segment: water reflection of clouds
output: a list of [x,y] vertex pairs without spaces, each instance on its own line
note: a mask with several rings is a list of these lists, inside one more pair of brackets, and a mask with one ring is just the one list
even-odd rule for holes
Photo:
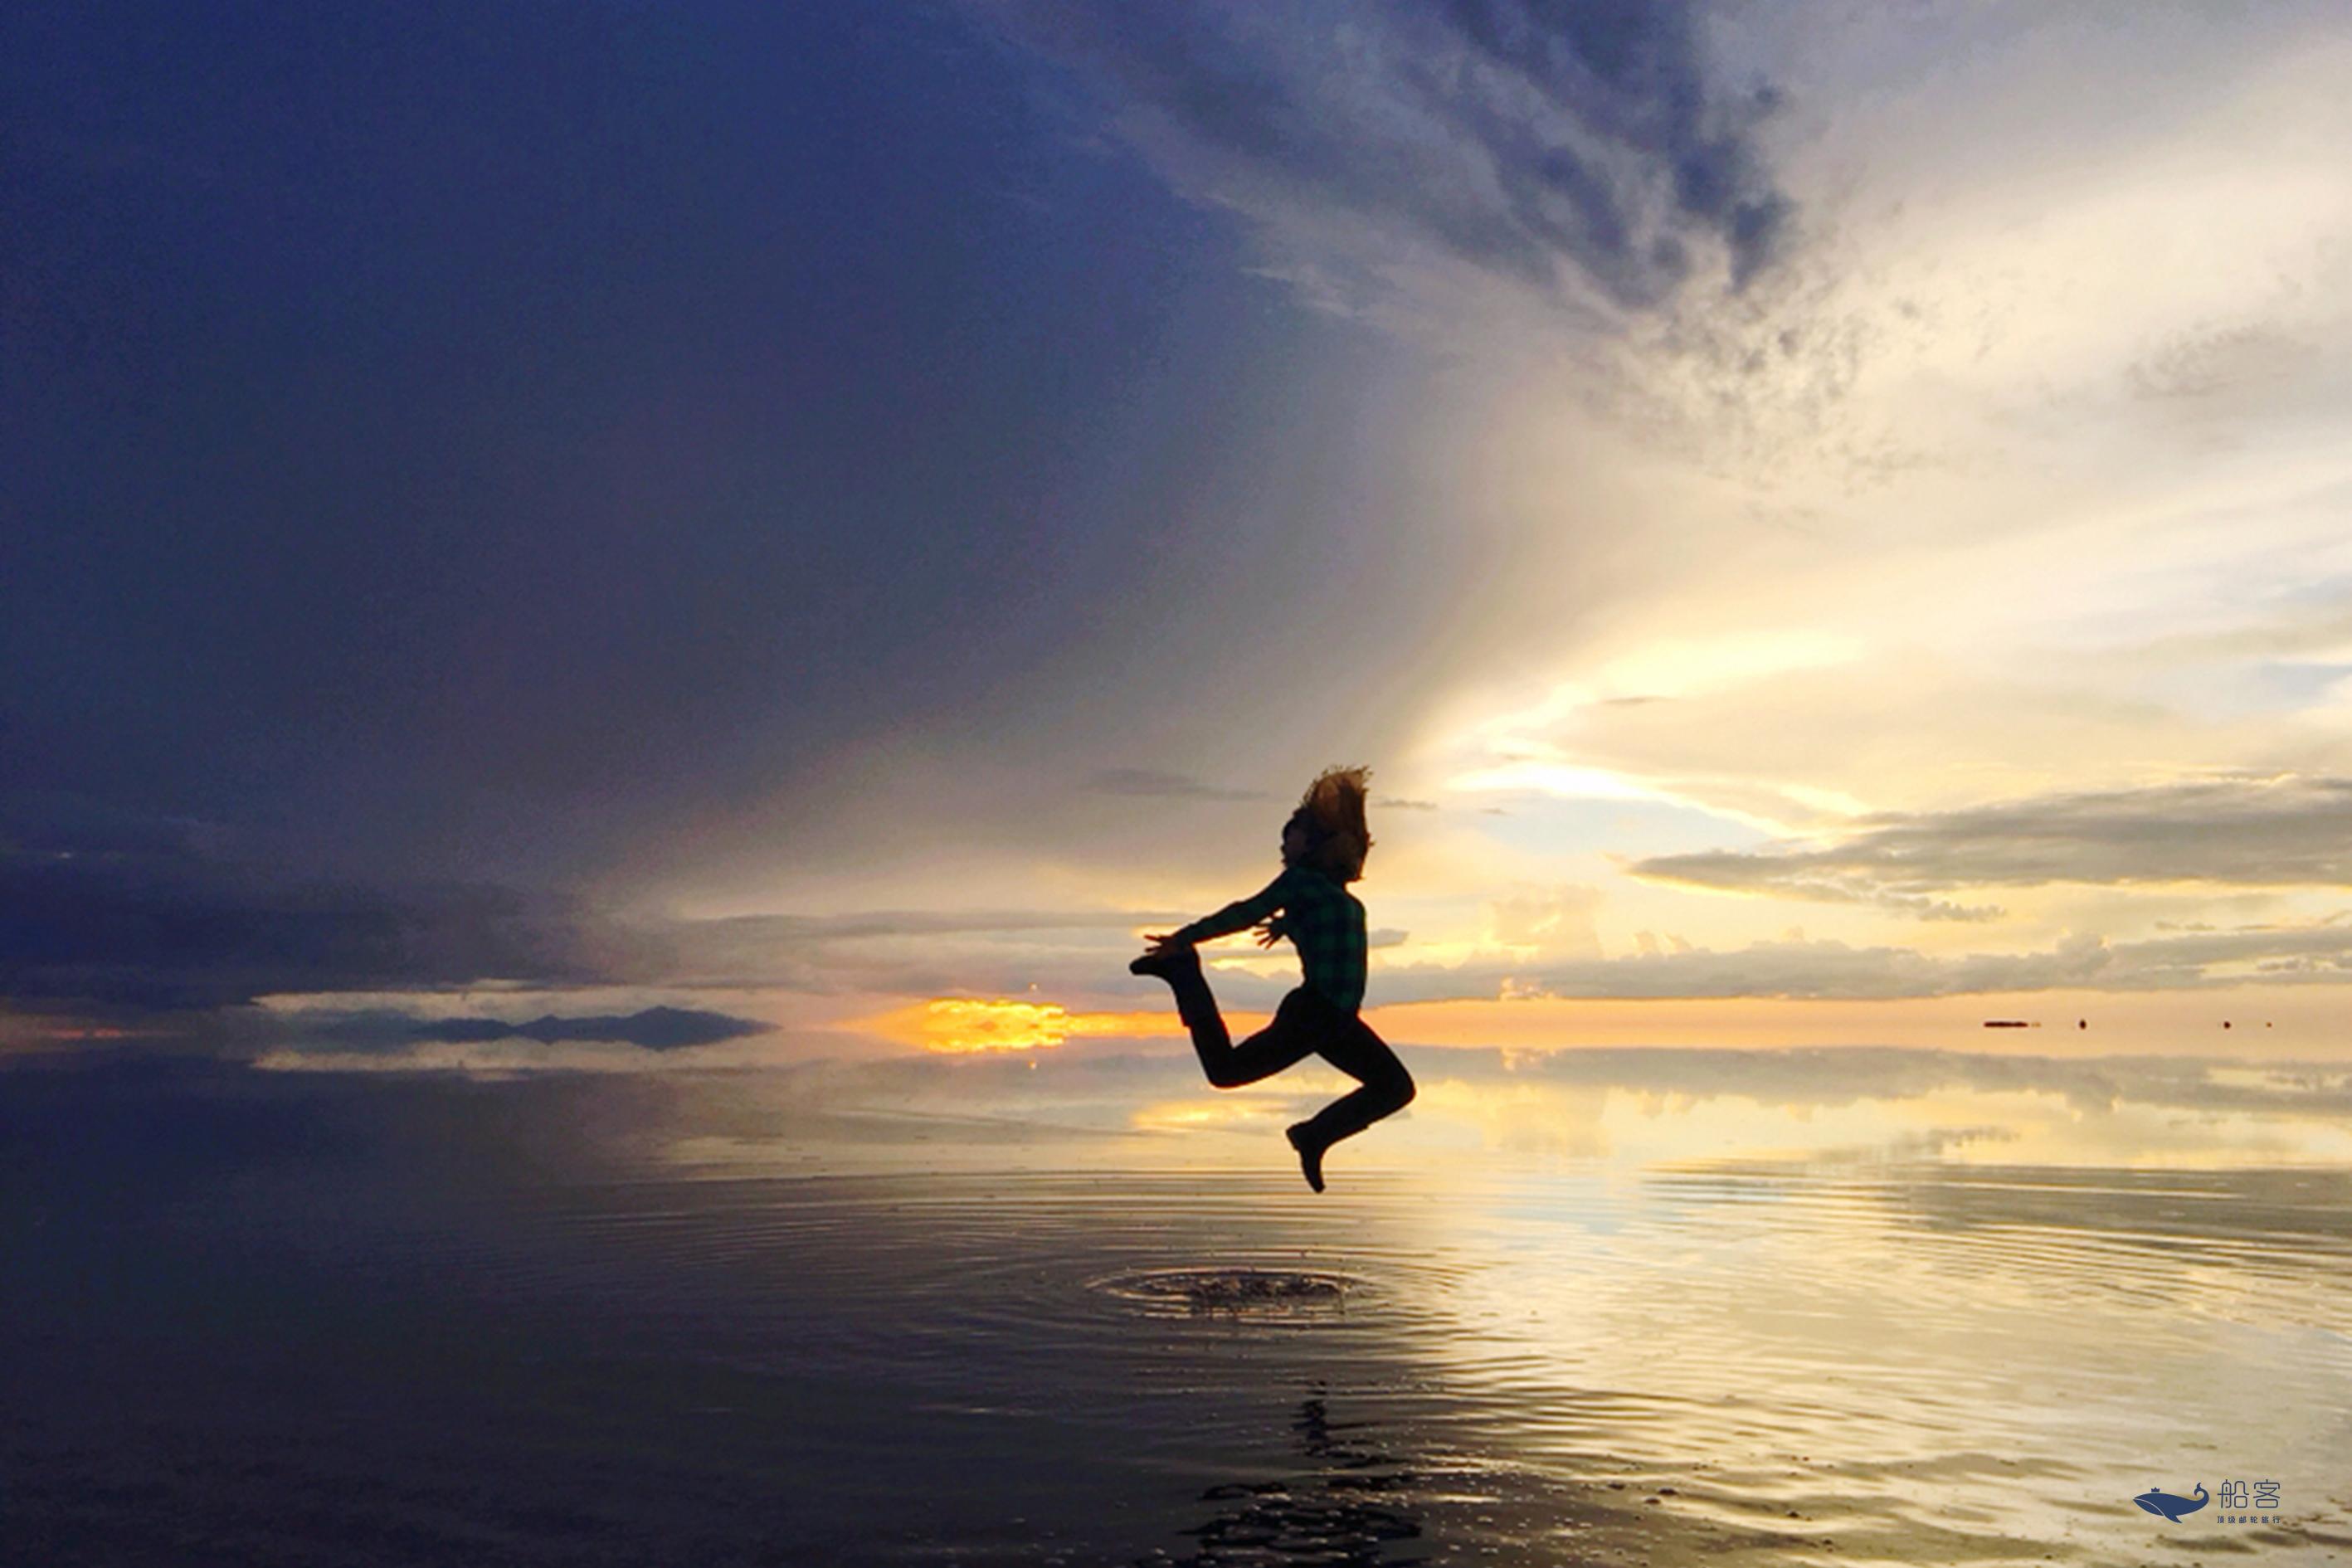
[[[996,1488],[1043,1475],[1039,1491],[1095,1499],[1067,1518],[1110,1521],[1072,1561],[1390,1562],[1494,1544],[1507,1561],[2106,1561],[2147,1538],[2114,1532],[2152,1479],[2212,1462],[2259,1467],[2310,1512],[2272,1544],[2320,1555],[2352,1381],[2352,1170],[2051,1169],[1985,1129],[2113,1118],[2119,1140],[2189,1113],[2126,1097],[2104,1104],[2018,1079],[1967,1082],[1969,1066],[1892,1062],[1874,1079],[1867,1053],[1810,1100],[1792,1088],[1820,1063],[1751,1064],[1720,1092],[1692,1075],[1704,1062],[1514,1065],[1491,1053],[1423,1052],[1412,1123],[1368,1140],[1330,1195],[1310,1198],[1270,1129],[1153,1133],[1131,1126],[1136,1106],[1231,1104],[1249,1110],[1288,1091],[1193,1094],[1189,1053],[1086,1048],[1024,1058],[908,1058],[793,1071],[511,1081],[249,1073],[31,1074],[0,1099],[8,1192],[62,1222],[42,1225],[25,1278],[62,1283],[25,1317],[48,1385],[109,1356],[54,1356],[56,1344],[150,1345],[131,1330],[237,1261],[234,1311],[197,1311],[231,1337],[312,1313],[321,1266],[373,1300],[411,1301],[423,1343],[459,1343],[530,1301],[604,1355],[667,1354],[586,1384],[628,1462],[582,1492],[579,1361],[506,1354],[441,1367],[324,1345],[336,1375],[392,1367],[396,1406],[428,1376],[473,1379],[489,1431],[530,1438],[499,1492],[601,1521],[668,1529],[674,1477],[692,1487],[788,1500],[815,1518],[860,1518],[824,1489],[865,1479],[905,1519],[910,1560],[1038,1561],[1036,1503],[1007,1504]],[[1240,1313],[1152,1314],[1101,1287],[1171,1269],[1297,1269],[1351,1280],[1345,1310],[1278,1323]],[[316,1379],[222,1399],[218,1370],[254,1363],[253,1340],[178,1360],[192,1451],[219,1445],[218,1409],[311,1408]],[[1559,1163],[1452,1154],[1501,1148],[1496,1129],[1580,1117]],[[216,1527],[253,1484],[203,1471],[169,1497]],[[89,1295],[80,1282],[106,1247],[142,1289]],[[2244,1073],[2231,1089],[2324,1100],[2331,1084]],[[268,1458],[359,1464],[327,1436]],[[1650,1159],[1729,1132],[1744,1157]],[[1237,1170],[1150,1172],[1158,1160],[1231,1163]],[[1904,1163],[1965,1147],[1988,1163]],[[956,1483],[905,1488],[903,1476],[952,1473]]]
[[[1349,1163],[1415,1160],[1436,1149],[1643,1164],[1739,1156],[2112,1164],[2352,1163],[2352,1074],[2338,1064],[2254,1062],[2164,1056],[2078,1058],[1869,1047],[1787,1048],[1593,1047],[1552,1051],[1406,1046],[1423,1095],[1407,1115],[1347,1152]],[[1219,1093],[1202,1085],[1190,1052],[1172,1039],[1081,1036],[1010,1051],[775,1063],[764,1038],[658,1054],[612,1042],[411,1041],[397,1051],[275,1051],[257,1065],[502,1076],[535,1071],[631,1073],[656,1066],[683,1096],[759,1123],[746,1148],[763,1141],[826,1147],[923,1145],[933,1151],[1076,1135],[1159,1141],[1153,1158],[1200,1163],[1256,1159],[1263,1136],[1349,1088],[1339,1074],[1313,1062],[1251,1090]]]
[[[1897,1562],[1958,1561],[1981,1552],[1965,1521],[1993,1521],[2011,1543],[2058,1554],[2110,1498],[2128,1497],[2154,1434],[2200,1433],[2241,1463],[2273,1467],[2314,1497],[2340,1433],[2348,1309],[2341,1281],[2352,1245],[2343,1219],[2352,1177],[2341,1171],[2053,1170],[2044,1166],[1878,1166],[1753,1159],[1687,1165],[1612,1184],[1598,1173],[1465,1173],[1430,1209],[1418,1242],[1438,1264],[1475,1257],[1429,1305],[1442,1320],[1422,1342],[1448,1380],[1511,1412],[1498,1439],[1540,1462],[1580,1466],[1600,1451],[1671,1466],[1677,1456],[1706,1456],[1705,1474],[1676,1479],[1693,1505],[1837,1522],[1839,1552]],[[2292,1380],[2247,1375],[2255,1367],[2294,1368]]]
[[[2352,1101],[2340,1068],[2126,1058],[2075,1060],[1888,1049],[1573,1051],[1541,1058],[1480,1049],[1407,1049],[1422,1094],[1407,1113],[1340,1150],[1346,1166],[1425,1169],[1459,1157],[1603,1163],[1642,1168],[1738,1159],[1795,1160],[1817,1166],[1907,1163],[2199,1169],[2249,1165],[2352,1165]],[[1244,1090],[1218,1092],[1202,1085],[1190,1052],[1170,1044],[1100,1041],[1013,1056],[911,1057],[667,1077],[702,1156],[724,1146],[755,1166],[765,1151],[789,1150],[795,1161],[988,1158],[1012,1145],[1071,1163],[1262,1164],[1281,1127],[1346,1089],[1349,1080],[1316,1063]]]
[[2172,1058],[2073,1060],[1946,1052],[1859,1048],[1776,1051],[1586,1050],[1486,1065],[1474,1053],[1436,1053],[1434,1106],[1477,1122],[1496,1145],[1652,1163],[1748,1154],[2072,1164],[2210,1163],[2352,1161],[2352,1102],[2340,1070],[2307,1068],[2253,1068]]
[[1694,1100],[1633,1091],[1612,1091],[1601,1122],[1603,1156],[1646,1164],[1739,1156],[1797,1159],[1817,1163],[1935,1161],[1952,1163],[2024,1163],[2060,1165],[2189,1165],[2352,1161],[2352,1139],[2340,1122],[2243,1112],[2207,1114],[2131,1101],[2088,1110],[2048,1090],[1985,1090],[1963,1089],[1825,1105],[1801,1101],[1775,1103],[1733,1095]]

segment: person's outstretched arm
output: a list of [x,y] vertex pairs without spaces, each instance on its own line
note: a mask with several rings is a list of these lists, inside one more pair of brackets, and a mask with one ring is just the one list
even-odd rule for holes
[[1190,946],[1242,930],[1257,923],[1285,906],[1287,896],[1287,869],[1257,894],[1228,905],[1167,935],[1150,939],[1157,944]]

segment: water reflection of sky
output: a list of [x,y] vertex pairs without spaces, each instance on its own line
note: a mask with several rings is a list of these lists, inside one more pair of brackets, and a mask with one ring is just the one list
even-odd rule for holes
[[[1322,1088],[1280,1083],[1258,1096],[1195,1092],[1172,1058],[1108,1049],[1042,1061],[849,1064],[777,1073],[472,1079],[173,1068],[9,1076],[0,1104],[0,1350],[17,1369],[0,1469],[18,1529],[56,1561],[172,1562],[194,1531],[252,1562],[496,1554],[546,1561],[1195,1562],[1330,1561],[2194,1562],[2244,1549],[2298,1563],[2352,1547],[2339,1457],[2352,1440],[2352,1171],[2312,1156],[2342,1132],[2335,1077],[1843,1052],[1764,1059],[1660,1052],[1510,1066],[1482,1053],[1420,1053],[1424,1097],[1312,1195],[1275,1156],[1281,1120]],[[1234,1269],[1349,1281],[1344,1296],[1254,1313],[1245,1290],[1176,1311],[1132,1281]],[[2241,1477],[2279,1481],[2285,1508],[2266,1526],[2150,1519],[2129,1498]],[[1224,1122],[1147,1115],[1195,1101],[1237,1107]]]
[[[1981,1554],[1984,1532],[2084,1549],[2111,1492],[2145,1490],[2145,1467],[2264,1466],[2315,1500],[2338,1484],[2324,1461],[2352,1431],[2352,1294],[2341,1285],[2352,1258],[2352,1104],[2338,1069],[2161,1058],[2056,1059],[1864,1049],[1777,1052],[1414,1053],[1423,1089],[1409,1117],[1333,1157],[1362,1166],[1380,1223],[1370,1275],[1407,1298],[1391,1308],[1459,1413],[1484,1413],[1478,1444],[1570,1479],[1634,1472],[1731,1537],[1771,1519],[1771,1550],[1810,1549],[1833,1537],[1785,1536],[1791,1522],[1916,1562]],[[965,1116],[1026,1100],[1040,1126],[1119,1131],[1114,1161],[1276,1168],[1275,1135],[1340,1080],[1315,1074],[1223,1096],[1188,1083],[1183,1061],[1077,1057],[942,1073]],[[929,1101],[911,1068],[894,1085],[910,1119]],[[2317,1548],[2308,1536],[2266,1541],[2268,1550]]]
[[[1774,1051],[1591,1050],[1546,1056],[1425,1047],[1406,1052],[1422,1087],[1410,1113],[1339,1149],[1334,1165],[1413,1171],[1461,1156],[1643,1166],[1739,1158],[2196,1169],[2281,1164],[2352,1165],[2352,1089],[2341,1067],[2124,1057],[2084,1060],[1871,1048]],[[822,1148],[850,1161],[898,1157],[911,1143],[950,1161],[974,1148],[1088,1146],[1086,1158],[1150,1164],[1265,1164],[1282,1127],[1349,1086],[1318,1063],[1237,1092],[1206,1089],[1181,1047],[1101,1045],[1013,1058],[909,1058],[726,1075],[675,1075],[668,1091],[698,1119],[677,1152],[696,1160],[733,1154],[756,1166],[766,1149],[806,1163]]]

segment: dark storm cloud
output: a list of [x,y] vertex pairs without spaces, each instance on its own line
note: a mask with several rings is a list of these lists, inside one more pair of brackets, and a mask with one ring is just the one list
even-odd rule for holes
[[964,991],[976,976],[1039,972],[1011,958],[975,964],[967,953],[935,952],[947,938],[998,942],[1034,933],[1099,931],[1122,952],[1136,924],[1180,919],[1165,911],[980,911],[932,914],[882,911],[830,917],[751,916],[708,921],[616,918],[560,896],[469,884],[289,883],[234,866],[131,867],[0,856],[0,997],[29,1003],[77,1002],[154,1012],[226,1007],[273,994],[451,990],[496,981],[536,987],[775,988],[815,994],[865,990]]
[[[976,972],[1003,980],[1029,960],[941,950],[960,938],[984,950],[1049,933],[1093,933],[1106,956],[1087,962],[1106,969],[1139,922],[1181,919],[1168,911],[1049,910],[875,911],[684,920],[616,916],[564,895],[478,883],[320,880],[278,870],[226,830],[188,819],[147,817],[63,797],[0,813],[0,998],[32,1006],[81,1005],[140,1015],[202,1013],[285,993],[448,991],[496,981],[534,987],[770,987],[817,994],[866,989],[960,992]],[[616,1038],[645,1045],[695,1044],[696,1019],[668,1012],[614,1019],[541,1020],[544,1026],[620,1031],[560,1036],[564,1039]]]
[[1297,280],[1327,292],[1336,267],[1372,276],[1395,256],[1343,256],[1344,247],[1301,241],[1296,228],[1335,216],[1429,247],[1492,273],[1549,289],[1564,266],[1583,275],[1620,307],[1657,306],[1695,270],[1695,249],[1718,250],[1735,289],[1772,264],[1789,238],[1795,206],[1772,183],[1753,133],[1779,100],[1764,84],[1729,86],[1704,58],[1700,8],[1671,0],[1449,0],[1444,5],[1117,7],[1059,0],[1007,0],[980,6],[1107,84],[1140,142],[1190,194],[1249,212],[1310,270]]
[[[1360,408],[1298,395],[1305,323],[1272,321],[1226,237],[1137,168],[1110,169],[1038,124],[1033,89],[1054,69],[930,7],[329,9],[275,1],[205,15],[160,0],[96,0],[47,12],[0,7],[0,777],[144,811],[272,828],[288,864],[360,874],[562,881],[594,874],[686,822],[801,792],[850,745],[1014,699],[1024,679],[1103,625],[1129,626],[1185,491],[1274,461],[1311,477],[1312,426],[1352,433]],[[1150,426],[1148,453],[1118,438],[1130,419]]]
[[155,1011],[235,1005],[275,992],[435,988],[509,976],[548,984],[589,984],[601,977],[589,959],[583,918],[561,900],[536,900],[509,889],[452,883],[393,887],[284,880],[245,866],[178,856],[113,858],[54,851],[0,853],[0,996],[37,1001],[79,1001]]
[[2215,779],[2133,790],[2055,795],[1942,813],[1864,818],[1864,830],[1843,842],[1815,847],[1795,845],[1758,852],[1718,851],[1649,858],[1632,866],[1633,874],[1658,881],[1828,901],[1877,903],[1930,918],[1958,918],[1979,913],[1929,897],[1956,889],[2059,883],[2123,885],[2187,881],[2254,887],[2352,886],[2352,779],[2289,777]]

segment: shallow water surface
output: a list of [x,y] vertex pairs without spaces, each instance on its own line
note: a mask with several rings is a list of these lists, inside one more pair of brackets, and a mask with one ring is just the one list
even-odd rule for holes
[[[1633,1166],[1474,1155],[1343,1172],[1319,1199],[1283,1168],[1042,1168],[1038,1153],[934,1168],[814,1170],[797,1150],[711,1161],[695,1138],[550,1139],[542,1089],[20,1075],[10,1081],[0,1335],[11,1372],[0,1444],[0,1544],[36,1563],[1755,1563],[2333,1562],[2352,1547],[2352,1183],[2342,1171],[2293,1167],[2179,1170],[1784,1160]],[[2273,1519],[2208,1506],[2170,1524],[2131,1499],[2270,1481]]]

